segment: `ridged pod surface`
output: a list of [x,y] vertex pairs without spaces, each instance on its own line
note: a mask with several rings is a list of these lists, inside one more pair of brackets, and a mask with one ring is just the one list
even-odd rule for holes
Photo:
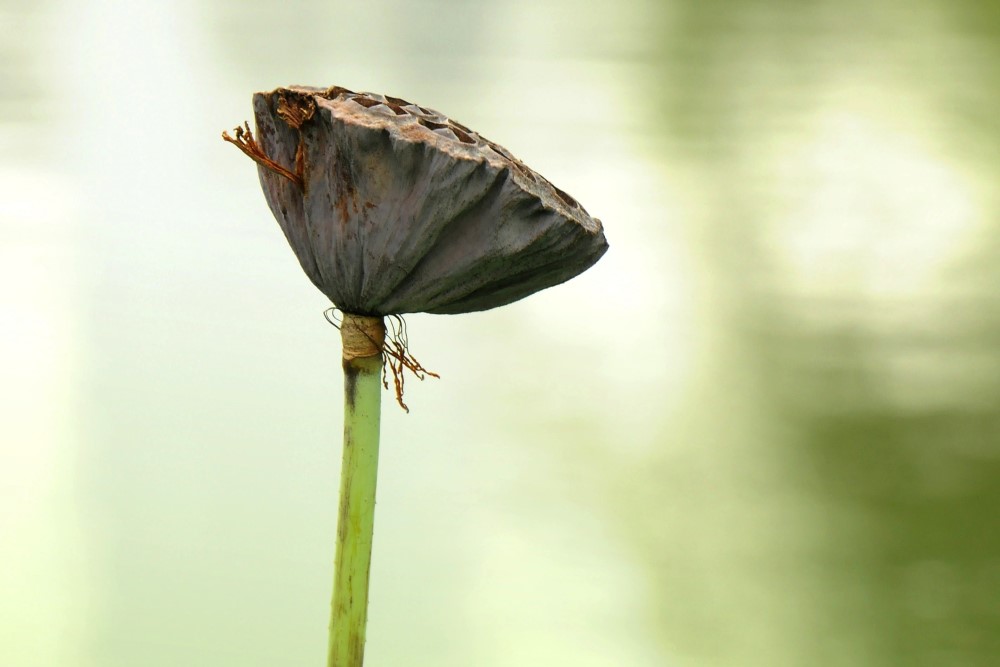
[[295,86],[253,95],[260,181],[268,204],[309,278],[341,311],[378,316],[413,312],[456,313],[484,310],[504,305],[570,279],[593,265],[608,248],[600,221],[592,217],[574,200],[499,146],[440,113],[397,98],[334,87],[325,89]]

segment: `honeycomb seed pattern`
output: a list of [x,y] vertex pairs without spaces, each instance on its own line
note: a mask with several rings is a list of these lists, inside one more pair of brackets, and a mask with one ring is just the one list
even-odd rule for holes
[[417,123],[439,137],[469,145],[477,146],[484,151],[489,150],[506,162],[511,169],[530,181],[545,184],[552,189],[562,202],[572,209],[582,210],[581,205],[571,196],[554,185],[515,157],[504,147],[480,135],[464,125],[435,110],[426,108],[397,97],[369,92],[355,92],[339,86],[332,86],[319,94],[326,99],[350,101],[367,110],[368,113],[398,117],[407,116],[415,118]]

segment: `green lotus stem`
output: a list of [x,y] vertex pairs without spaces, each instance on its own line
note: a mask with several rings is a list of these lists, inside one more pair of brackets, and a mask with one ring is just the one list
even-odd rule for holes
[[382,319],[346,314],[341,327],[344,349],[343,365],[345,393],[344,438],[336,548],[334,581],[329,632],[328,667],[359,667],[363,664],[378,462],[383,357],[381,351],[385,331]]

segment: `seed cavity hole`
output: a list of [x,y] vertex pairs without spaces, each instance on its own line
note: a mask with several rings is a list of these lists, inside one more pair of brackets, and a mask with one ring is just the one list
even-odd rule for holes
[[575,199],[559,188],[553,185],[552,187],[559,198],[565,203],[572,208],[580,208],[579,203]]
[[471,144],[476,144],[476,142],[468,133],[453,122],[452,123],[451,130],[457,137],[462,143]]
[[450,129],[447,124],[437,123],[424,118],[418,118],[418,122],[422,125],[432,130],[446,129]]
[[370,108],[378,105],[383,104],[383,102],[369,98],[365,97],[353,97],[352,101],[366,108]]

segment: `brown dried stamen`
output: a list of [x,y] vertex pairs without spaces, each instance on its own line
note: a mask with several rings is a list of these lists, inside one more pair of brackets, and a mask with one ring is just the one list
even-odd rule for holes
[[269,158],[255,139],[246,121],[243,127],[234,127],[235,139],[226,132],[222,132],[222,139],[234,145],[255,162],[303,187],[304,180],[301,174],[296,174]]
[[285,121],[292,128],[299,129],[306,122],[312,118],[315,112],[315,101],[310,97],[299,95],[291,96],[291,99],[285,95],[279,95],[276,110],[277,115]]
[[440,375],[426,369],[420,363],[410,352],[405,322],[400,315],[388,315],[390,326],[387,331],[388,335],[382,349],[385,359],[385,365],[383,369],[383,386],[388,389],[386,366],[391,371],[398,404],[408,413],[410,408],[403,402],[404,384],[404,368],[410,370],[421,382],[428,375],[439,379]]

